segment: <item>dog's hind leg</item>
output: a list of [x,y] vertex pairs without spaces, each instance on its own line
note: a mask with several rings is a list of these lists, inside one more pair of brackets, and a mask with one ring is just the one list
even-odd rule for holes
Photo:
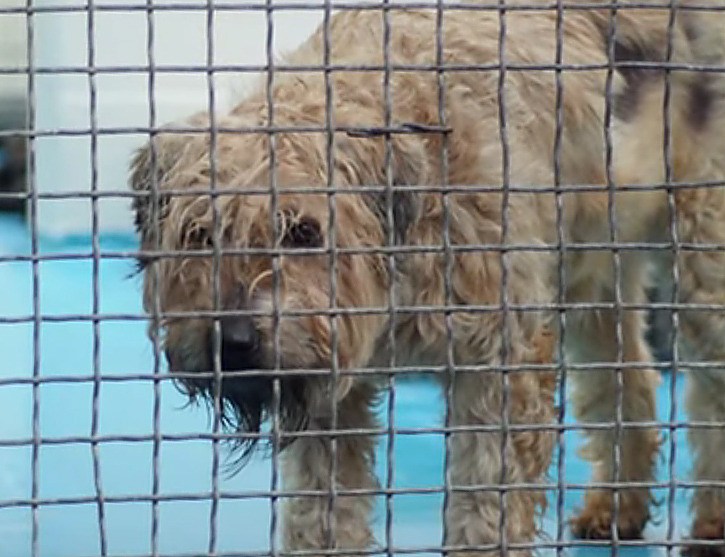
[[[568,362],[582,364],[593,363],[600,364],[597,369],[573,371],[569,373],[574,388],[572,394],[574,412],[579,422],[597,424],[597,428],[585,431],[587,441],[581,453],[594,467],[593,478],[595,482],[645,482],[654,480],[655,459],[660,445],[657,430],[640,426],[626,426],[634,422],[652,422],[656,421],[655,388],[659,378],[655,371],[641,366],[652,359],[644,338],[644,317],[641,311],[581,309],[567,313],[565,336]],[[615,511],[613,491],[609,489],[594,489],[586,494],[584,507],[571,522],[572,533],[579,538],[611,539]],[[621,539],[639,538],[649,518],[650,492],[647,488],[620,488],[617,510],[617,533]],[[622,255],[622,302],[645,303],[642,255],[630,253]],[[583,280],[583,290],[570,292],[571,300],[577,302],[614,301],[609,279],[594,291],[591,286],[596,280]],[[612,267],[610,261],[583,262],[580,267],[597,269],[603,272]],[[618,402],[618,374],[613,367],[621,355],[621,397]],[[621,347],[617,346],[617,322],[621,318]],[[621,403],[621,423],[617,424],[617,402]],[[614,447],[619,446],[619,457],[616,465]],[[610,259],[610,255],[593,256]]]
[[[302,436],[294,440],[284,453],[283,471],[285,491],[301,491],[316,492],[315,495],[294,495],[284,502],[282,521],[283,546],[286,551],[343,549],[350,551],[367,551],[373,545],[374,539],[370,526],[373,498],[371,494],[344,494],[346,490],[375,490],[378,486],[374,473],[374,459],[375,437],[371,434],[344,434],[337,436],[334,448],[325,430],[330,428],[328,420],[312,420],[307,429],[320,431],[319,435]],[[358,385],[339,403],[337,429],[341,431],[356,429],[373,429],[377,425],[371,408],[376,394],[372,386]]]
[[[693,308],[679,311],[680,329],[687,349],[687,355],[696,361],[716,363],[717,367],[690,369],[688,376],[687,408],[690,419],[695,422],[725,422],[725,309],[725,253],[721,248],[725,241],[725,187],[677,192],[676,203],[680,241],[693,246],[679,251],[678,263],[679,285],[677,289],[679,301],[686,304],[715,305],[721,309]],[[725,489],[721,487],[698,487],[694,490],[692,537],[697,540],[721,541],[716,545],[691,546],[690,554],[720,556],[725,555]],[[705,425],[687,430],[694,456],[694,479],[699,482],[725,482],[725,428]],[[715,249],[696,246],[704,244],[719,244]]]
[[[688,436],[694,455],[694,479],[699,482],[719,482],[721,487],[696,487],[692,503],[693,512],[692,539],[708,542],[719,542],[716,546],[693,543],[689,550],[690,555],[713,556],[725,556],[725,489],[721,486],[725,479],[725,463],[723,456],[725,449],[725,427],[704,427],[694,427],[688,430]],[[718,370],[692,369],[688,378],[687,409],[690,420],[697,422],[725,422],[725,371],[722,367]],[[720,354],[717,358],[721,365],[725,357],[720,346]],[[721,333],[724,325],[720,323]]]

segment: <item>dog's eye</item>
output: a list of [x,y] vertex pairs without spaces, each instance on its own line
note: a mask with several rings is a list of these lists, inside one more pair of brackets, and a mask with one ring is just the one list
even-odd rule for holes
[[213,242],[211,237],[206,230],[202,229],[198,229],[191,232],[188,236],[188,240],[189,244],[195,247],[203,249],[209,249],[213,246]]
[[210,233],[206,228],[200,227],[196,227],[186,230],[182,233],[181,244],[185,249],[198,250],[203,250],[212,249],[213,245],[212,237]]
[[290,248],[316,248],[323,246],[323,241],[319,223],[314,219],[307,217],[303,217],[296,220],[287,222],[282,240],[282,246]]

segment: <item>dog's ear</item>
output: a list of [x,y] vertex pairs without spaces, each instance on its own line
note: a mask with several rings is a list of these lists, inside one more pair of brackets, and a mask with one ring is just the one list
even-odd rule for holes
[[155,227],[154,221],[160,217],[168,200],[159,194],[160,187],[172,161],[163,147],[164,142],[155,138],[134,153],[130,165],[130,187],[135,193],[132,203],[132,208],[135,214],[134,221],[136,231],[144,244],[151,241],[152,233]]
[[132,205],[135,215],[135,226],[137,232],[143,241],[150,241],[158,219],[162,219],[168,206],[169,196],[163,193],[164,188],[168,185],[169,177],[178,167],[187,154],[191,137],[187,135],[165,134],[156,137],[134,153],[130,165],[130,185],[136,194],[133,199]]
[[[162,218],[168,203],[168,196],[161,192],[168,181],[168,177],[188,155],[199,158],[203,145],[198,147],[194,153],[190,153],[193,140],[204,143],[200,134],[184,133],[174,133],[169,129],[158,134],[133,154],[129,169],[129,184],[134,193],[132,207],[135,214],[135,229],[143,241],[149,241],[157,219]],[[196,127],[202,132],[208,124],[208,118],[202,113],[193,116],[186,121],[186,125]]]

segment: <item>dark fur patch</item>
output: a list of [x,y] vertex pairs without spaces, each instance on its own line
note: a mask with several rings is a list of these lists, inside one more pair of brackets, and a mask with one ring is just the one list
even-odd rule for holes
[[133,199],[132,205],[135,215],[134,223],[137,233],[144,239],[148,238],[155,224],[153,219],[161,217],[168,202],[168,196],[164,196],[157,193],[156,198],[159,207],[154,207],[154,193],[152,188],[160,184],[166,171],[158,157],[153,157],[150,146],[146,146],[137,151],[131,162],[130,185],[136,194]]
[[[148,249],[154,246],[156,239],[155,235],[166,213],[169,202],[169,196],[160,193],[158,187],[164,175],[165,171],[158,160],[152,161],[151,147],[147,146],[138,150],[131,161],[130,170],[130,185],[135,194],[132,201],[132,210],[134,214],[134,226],[142,245],[142,249]],[[144,271],[149,261],[149,257],[139,253],[137,257],[137,272]]]
[[[688,113],[689,122],[694,130],[703,130],[706,126],[714,106],[719,99],[715,83],[718,78],[713,74],[697,72],[693,75],[693,79],[690,86]],[[692,50],[695,63],[714,64],[718,65],[722,64],[718,48],[711,48],[707,26],[707,16],[688,12],[682,12],[677,15],[680,26]]]
[[678,20],[687,40],[690,42],[694,42],[699,38],[701,31],[697,16],[693,13],[680,11],[677,16]]
[[[618,66],[618,71],[625,80],[625,85],[622,91],[618,92],[615,97],[613,108],[615,116],[625,122],[630,121],[634,118],[641,103],[643,94],[642,90],[648,82],[654,81],[663,70],[648,68],[625,66]],[[625,38],[617,38],[614,47],[614,64],[625,64],[629,62],[642,63],[663,61],[659,53],[645,45],[628,42]]]
[[132,204],[132,208],[135,214],[134,223],[137,234],[145,241],[151,241],[156,224],[155,219],[162,220],[166,211],[169,201],[168,195],[157,195],[156,204],[156,208],[152,192],[144,192],[134,197]]
[[[220,393],[221,397],[221,424],[225,431],[239,435],[229,440],[234,458],[232,465],[235,472],[242,468],[260,444],[259,434],[264,423],[269,420],[275,411],[274,389],[272,374],[241,377],[222,378]],[[288,376],[280,379],[280,395],[278,419],[279,432],[292,432],[302,430],[307,422],[305,387],[305,379],[301,377]],[[201,400],[207,403],[210,409],[214,409],[215,378],[204,377],[199,379],[181,378],[176,383],[182,393],[189,397],[190,402]],[[285,448],[293,441],[292,437],[283,437],[280,441],[280,451]],[[267,446],[272,446],[270,438]]]
[[[649,84],[664,76],[664,69],[649,67],[627,67],[627,62],[661,64],[665,62],[665,44],[653,45],[634,42],[625,36],[617,37],[614,47],[614,61],[618,66],[617,70],[624,79],[625,87],[616,94],[613,107],[615,116],[625,122],[632,120],[636,115],[643,98],[643,89]],[[713,76],[707,74],[697,75],[691,83],[689,94],[688,119],[694,130],[702,130],[706,125],[716,100],[716,92],[713,86]],[[696,46],[702,32],[696,18],[681,13],[679,20],[679,26],[686,39],[692,45]],[[693,48],[695,54],[695,58],[699,58],[697,48]],[[695,60],[700,63],[707,60]],[[707,53],[700,53],[707,58]]]
[[712,86],[712,77],[708,75],[703,75],[694,80],[690,92],[690,102],[688,115],[691,126],[696,130],[701,130],[706,127],[707,123],[715,101],[715,93]]
[[[410,226],[417,216],[416,202],[415,193],[398,189],[393,185],[392,202],[393,237],[394,245],[404,245],[407,240],[407,233]],[[388,216],[388,194],[384,190],[364,195],[365,201],[378,218],[382,228],[387,238],[390,234],[390,224]]]

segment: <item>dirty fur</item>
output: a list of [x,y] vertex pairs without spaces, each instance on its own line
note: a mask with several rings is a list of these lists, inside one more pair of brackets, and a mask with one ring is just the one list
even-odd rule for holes
[[[718,72],[692,72],[682,66],[723,64],[725,18],[721,15],[679,9],[668,53],[669,9],[618,9],[616,34],[611,33],[609,8],[565,11],[563,22],[563,64],[583,67],[561,72],[561,131],[558,165],[554,156],[557,138],[556,10],[507,11],[504,57],[509,68],[500,84],[499,14],[492,10],[448,10],[443,17],[442,58],[452,66],[442,80],[444,115],[439,114],[438,73],[409,67],[436,64],[436,10],[390,10],[390,64],[409,66],[389,74],[390,122],[386,121],[384,75],[378,71],[337,70],[328,75],[307,71],[277,73],[273,85],[275,139],[262,131],[270,122],[264,83],[226,114],[214,117],[215,135],[204,131],[210,117],[198,114],[190,121],[200,132],[161,132],[133,160],[131,181],[142,248],[145,308],[163,312],[157,329],[172,368],[192,395],[215,397],[213,310],[220,306],[231,318],[219,331],[221,347],[235,343],[219,391],[226,420],[239,434],[241,449],[250,451],[266,418],[279,414],[272,428],[288,441],[283,453],[285,490],[321,491],[321,497],[295,495],[284,500],[283,545],[288,550],[339,548],[362,551],[375,545],[370,523],[376,479],[373,472],[376,421],[373,408],[387,381],[373,370],[391,365],[461,370],[439,373],[441,385],[450,394],[449,481],[445,544],[453,548],[481,546],[475,553],[529,555],[531,550],[510,545],[533,543],[544,491],[521,487],[505,492],[505,540],[500,537],[501,497],[495,485],[544,483],[555,439],[554,371],[535,368],[554,361],[558,320],[550,306],[558,301],[559,240],[572,246],[564,252],[565,362],[578,365],[568,373],[573,409],[579,423],[613,422],[618,389],[613,363],[621,357],[623,422],[654,422],[657,375],[644,336],[644,317],[638,309],[653,278],[670,276],[677,264],[680,303],[725,304],[725,251],[680,249],[674,262],[669,251],[586,249],[583,244],[669,242],[671,231],[667,190],[644,187],[672,181],[677,240],[685,244],[725,244],[725,188],[686,186],[695,182],[719,182],[725,177],[725,83]],[[588,430],[583,455],[593,464],[595,482],[653,481],[660,434],[647,426]],[[651,493],[645,488],[620,489],[618,523],[612,525],[613,501],[610,490],[592,488],[570,526],[578,537],[609,539],[615,526],[621,538],[639,538],[650,517]],[[384,27],[380,10],[344,10],[330,20],[331,64],[382,66]],[[680,311],[681,338],[693,361],[725,361],[725,314],[689,308]],[[692,418],[701,421],[725,419],[725,371],[719,368],[690,372],[687,404]],[[725,431],[711,428],[690,430],[696,480],[725,480]],[[693,539],[721,539],[725,502],[722,489],[695,489]],[[282,62],[288,65],[322,65],[325,56],[321,29]],[[665,76],[669,75],[670,164],[664,151]],[[329,134],[308,130],[326,126],[327,91],[331,91],[332,158],[327,157]],[[291,437],[290,433],[339,430],[334,451],[329,436]],[[560,196],[562,238],[558,237],[557,200],[551,189],[558,182],[568,189]],[[391,133],[387,151],[385,128],[409,126],[427,133]],[[652,66],[669,58],[680,66],[667,73]],[[696,548],[693,554],[724,555],[721,547]],[[399,249],[391,258],[378,249],[391,241]],[[615,479],[613,448],[618,437],[620,467]],[[516,368],[504,377],[493,370],[502,363]],[[611,134],[610,165],[605,131],[608,117]],[[510,432],[495,431],[505,413]],[[605,102],[608,82],[614,101],[609,111]],[[270,371],[280,368],[286,372],[276,384]],[[331,268],[330,248],[343,249]],[[323,191],[332,175],[334,199]],[[610,196],[617,225],[610,231]],[[270,176],[271,140],[274,144],[274,176]],[[332,469],[337,497],[329,499]],[[217,195],[207,195],[213,172]],[[617,64],[608,75],[610,51]],[[268,248],[283,250],[276,262]],[[389,312],[390,303],[410,311]],[[263,192],[274,181],[276,196]],[[440,184],[455,188],[444,197]],[[550,67],[520,71],[526,65]]]

